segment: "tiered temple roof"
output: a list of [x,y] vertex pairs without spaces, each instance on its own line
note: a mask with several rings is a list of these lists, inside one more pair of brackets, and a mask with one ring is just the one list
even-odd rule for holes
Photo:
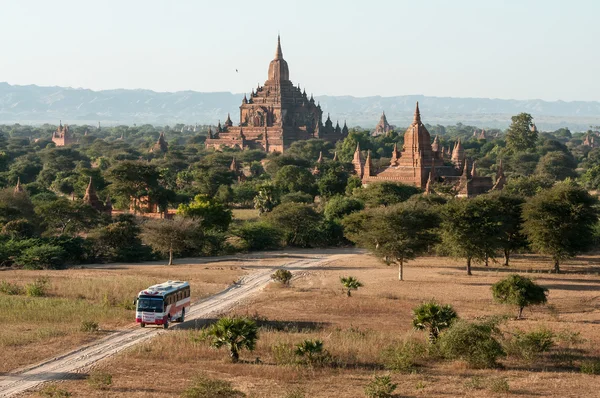
[[372,133],[373,136],[384,135],[388,134],[389,132],[393,130],[394,126],[391,126],[388,122],[384,111],[382,114],[378,123],[375,128],[375,129]]
[[322,110],[319,104],[315,103],[313,96],[308,97],[305,90],[301,90],[300,86],[294,86],[289,77],[289,67],[283,56],[279,36],[274,59],[269,63],[268,78],[263,85],[252,90],[249,97],[245,95],[240,106],[239,124],[235,127],[229,116],[223,126],[219,123],[216,132],[211,132],[206,141],[206,146],[210,148],[235,147],[242,149],[261,149],[268,152],[284,152],[294,141],[315,138],[319,138],[334,142],[344,138],[348,132],[347,125],[343,128],[334,127],[329,115],[324,125],[322,121]]
[[62,125],[62,121],[60,121],[57,131],[53,132],[52,139],[56,146],[66,146],[74,143],[75,141],[70,133],[68,125]]

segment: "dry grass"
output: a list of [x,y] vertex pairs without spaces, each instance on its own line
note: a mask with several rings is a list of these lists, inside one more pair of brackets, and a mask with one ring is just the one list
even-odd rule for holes
[[[364,397],[364,386],[377,374],[384,374],[380,353],[385,347],[408,338],[425,339],[425,334],[411,329],[411,309],[423,301],[432,299],[453,305],[462,318],[473,319],[488,315],[516,314],[514,309],[493,303],[490,291],[491,284],[515,271],[525,272],[550,289],[549,306],[527,309],[523,321],[510,320],[501,326],[505,330],[532,330],[543,326],[563,335],[553,350],[532,363],[512,358],[502,359],[502,369],[473,370],[458,362],[427,360],[411,374],[392,373],[392,382],[398,383],[397,396],[422,397],[492,397],[510,395],[549,397],[569,397],[598,396],[598,382],[595,376],[582,374],[576,371],[582,357],[597,357],[600,353],[597,329],[600,322],[600,278],[597,274],[600,257],[590,256],[564,265],[565,274],[557,275],[545,273],[550,267],[550,263],[531,256],[518,258],[508,270],[502,267],[475,267],[473,277],[466,277],[462,262],[441,258],[425,258],[409,263],[405,270],[405,282],[398,282],[396,269],[384,266],[368,255],[357,255],[322,268],[305,271],[287,288],[272,284],[251,302],[241,304],[234,312],[263,319],[282,321],[289,327],[282,329],[282,322],[271,322],[271,328],[262,328],[256,351],[241,353],[246,363],[230,364],[224,351],[216,351],[197,341],[198,331],[172,331],[99,365],[113,374],[113,385],[108,392],[113,396],[140,397],[150,395],[158,397],[178,396],[200,371],[211,377],[231,381],[234,387],[253,397],[283,397],[287,392],[299,387],[305,391],[307,397]],[[321,339],[334,358],[337,366],[318,369],[277,365],[271,347],[283,343],[292,344],[315,338]],[[356,276],[365,285],[349,298],[341,291],[339,276]],[[64,382],[63,387],[79,396],[107,396],[89,388],[83,380]],[[569,341],[568,335],[579,331],[582,342]],[[160,366],[147,366],[148,362],[161,357]]]
[[259,219],[258,212],[256,209],[233,209],[232,211],[234,220],[249,221],[253,221]]

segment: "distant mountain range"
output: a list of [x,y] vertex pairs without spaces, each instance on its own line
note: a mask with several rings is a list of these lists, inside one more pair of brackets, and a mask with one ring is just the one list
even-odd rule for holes
[[[70,124],[96,124],[100,122],[104,125],[148,123],[158,125],[182,123],[191,124],[216,124],[219,120],[224,121],[229,112],[236,121],[243,95],[226,92],[215,92],[209,93],[186,91],[166,93],[147,90],[132,90],[122,89],[98,91],[60,87],[43,87],[34,85],[20,86],[0,82],[0,124],[31,124],[56,123],[60,120]],[[505,100],[501,99],[434,97],[415,95],[389,97],[317,96],[325,115],[330,114],[333,121],[347,122],[350,127],[359,125],[365,128],[373,128],[384,110],[389,122],[400,127],[408,125],[412,119],[416,100],[419,102],[424,123],[448,125],[460,123],[486,128],[506,128],[510,123],[510,116],[523,112],[532,114],[539,128],[549,130],[567,127],[574,131],[581,131],[600,124],[600,102],[582,101]]]

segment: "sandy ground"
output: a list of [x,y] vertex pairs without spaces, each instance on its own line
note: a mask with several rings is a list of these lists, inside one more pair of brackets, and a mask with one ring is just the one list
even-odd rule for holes
[[[115,332],[89,345],[77,349],[20,371],[4,374],[0,379],[0,396],[5,397],[12,396],[35,387],[44,382],[77,378],[76,375],[101,360],[116,354],[128,348],[168,332],[157,328],[130,328],[125,330]],[[256,254],[248,257],[248,263],[243,268],[253,271],[225,290],[193,305],[190,311],[186,316],[187,322],[173,327],[193,327],[201,319],[211,315],[222,313],[232,308],[235,304],[252,296],[266,286],[275,267],[282,267],[295,271],[326,264],[350,254],[334,250],[324,250],[320,251],[296,251],[292,253],[282,252],[263,254]],[[198,260],[198,263],[207,263],[207,260]],[[113,264],[107,267],[119,267]],[[107,266],[98,266],[95,268],[104,268]],[[259,261],[252,262],[252,258]]]

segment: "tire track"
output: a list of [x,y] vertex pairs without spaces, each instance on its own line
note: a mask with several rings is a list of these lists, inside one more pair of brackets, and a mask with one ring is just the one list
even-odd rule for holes
[[[50,359],[18,372],[12,372],[0,377],[0,397],[10,397],[36,387],[45,382],[62,380],[75,378],[97,362],[114,355],[128,348],[153,338],[168,331],[157,328],[132,328],[114,332],[88,345],[81,347],[57,357]],[[212,315],[217,315],[229,310],[241,301],[245,300],[266,286],[274,269],[279,268],[285,268],[291,271],[322,265],[341,257],[347,256],[350,254],[323,254],[305,259],[286,263],[278,267],[265,266],[265,268],[244,276],[240,281],[220,292],[194,304],[186,315],[186,321],[182,324],[174,324],[172,328],[189,325],[189,321],[194,321]]]

